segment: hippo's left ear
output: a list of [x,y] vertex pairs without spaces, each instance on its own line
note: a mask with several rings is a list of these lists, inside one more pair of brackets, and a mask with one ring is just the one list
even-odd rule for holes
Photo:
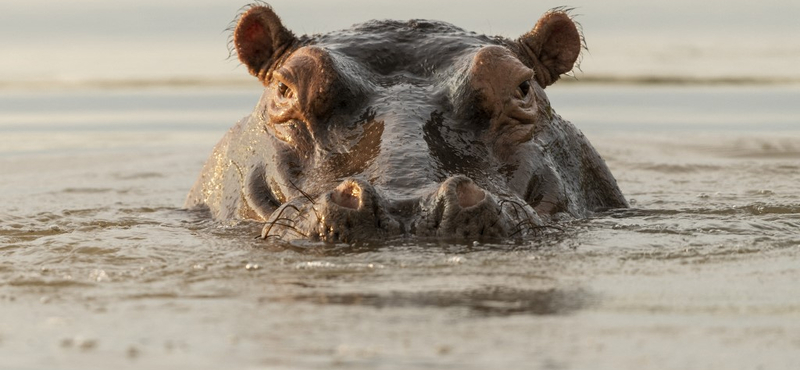
[[555,10],[549,12],[542,16],[533,29],[519,38],[517,42],[523,52],[523,57],[527,56],[527,61],[534,70],[536,80],[542,88],[551,85],[559,79],[561,74],[568,72],[572,69],[580,53],[582,45],[581,35],[576,25],[566,12]]
[[266,74],[272,66],[296,41],[294,34],[283,26],[279,18],[269,6],[257,5],[249,8],[239,19],[234,32],[234,44],[239,58],[248,68],[249,72],[263,82]]

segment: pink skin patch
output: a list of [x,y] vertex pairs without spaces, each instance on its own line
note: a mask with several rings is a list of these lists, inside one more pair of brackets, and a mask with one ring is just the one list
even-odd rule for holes
[[476,205],[485,199],[485,192],[478,186],[471,182],[463,182],[458,184],[456,189],[458,202],[459,206],[463,208],[468,208]]
[[256,22],[251,22],[243,31],[243,39],[249,42],[254,42],[262,36],[263,31],[263,27],[260,23]]

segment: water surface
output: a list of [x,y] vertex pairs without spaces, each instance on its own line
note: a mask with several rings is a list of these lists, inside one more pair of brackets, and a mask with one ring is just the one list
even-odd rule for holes
[[223,225],[209,221],[206,214],[183,211],[180,206],[212,146],[235,120],[249,112],[259,95],[258,88],[91,89],[1,92],[0,102],[0,367],[30,369],[173,368],[376,368],[391,369],[430,368],[479,369],[498,368],[582,369],[793,368],[800,360],[800,176],[800,107],[800,89],[795,86],[687,87],[665,86],[557,85],[547,91],[556,110],[583,130],[603,155],[633,207],[563,224],[531,241],[493,244],[396,240],[370,245],[273,244],[255,238],[261,230],[258,224]]

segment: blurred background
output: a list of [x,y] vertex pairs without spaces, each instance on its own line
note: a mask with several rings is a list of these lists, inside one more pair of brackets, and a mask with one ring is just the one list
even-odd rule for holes
[[[682,82],[772,83],[800,81],[800,21],[800,2],[792,0],[732,1],[713,0],[705,1],[677,0],[668,2],[559,0],[555,1],[508,0],[501,3],[483,0],[450,1],[409,0],[399,1],[350,0],[346,1],[297,0],[274,0],[269,2],[291,30],[298,34],[328,32],[371,19],[399,19],[422,18],[443,20],[479,33],[516,37],[530,29],[542,13],[556,6],[575,7],[574,14],[583,26],[589,49],[576,76],[585,81]],[[182,81],[251,81],[236,59],[228,59],[226,30],[246,0],[119,0],[115,1],[85,0],[36,1],[4,0],[0,6],[0,44],[3,48],[0,64],[0,86],[49,86],[136,80],[163,83]]]

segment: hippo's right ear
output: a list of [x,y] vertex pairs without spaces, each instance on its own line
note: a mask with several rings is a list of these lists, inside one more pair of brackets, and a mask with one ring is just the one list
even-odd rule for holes
[[251,7],[241,15],[234,31],[234,44],[240,61],[248,67],[249,72],[263,82],[272,66],[297,40],[293,33],[285,28],[278,17],[269,6],[257,5]]
[[554,9],[542,16],[533,29],[518,39],[517,44],[521,48],[523,58],[527,59],[527,63],[534,71],[534,75],[540,86],[544,88],[556,82],[561,74],[571,71],[579,56],[582,46],[582,37],[578,28],[567,12],[559,9]]

